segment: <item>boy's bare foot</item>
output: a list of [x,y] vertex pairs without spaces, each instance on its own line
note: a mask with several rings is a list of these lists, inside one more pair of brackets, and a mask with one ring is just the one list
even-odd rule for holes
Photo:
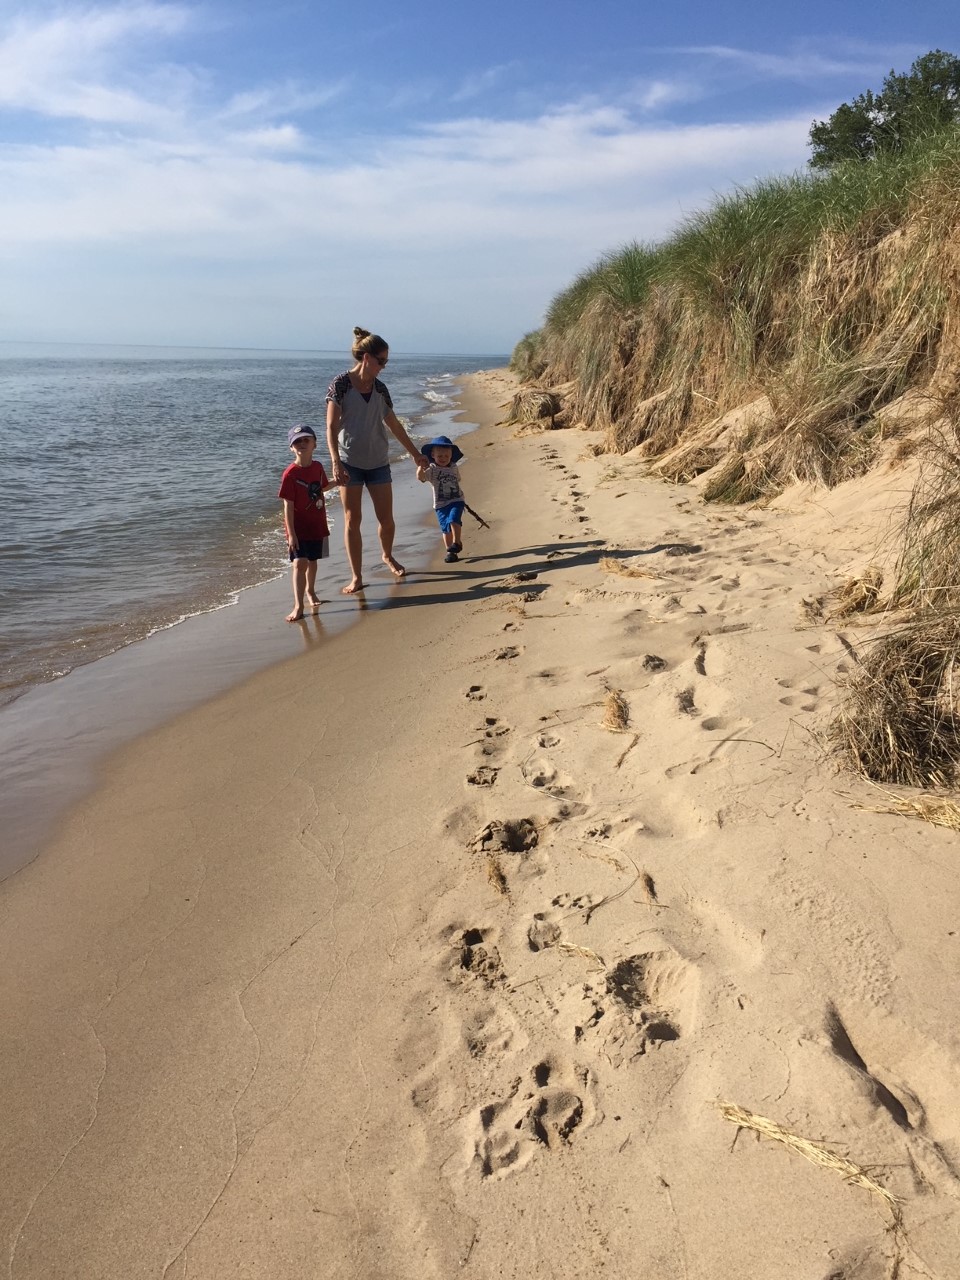
[[304,614],[302,610],[296,610],[296,609],[286,616],[286,621],[291,622],[295,622],[303,620]]
[[398,562],[392,555],[383,555],[382,560],[388,566],[395,577],[400,578],[404,577],[406,573],[405,567]]
[[347,595],[357,594],[364,590],[364,585],[361,579],[355,577],[349,584],[341,588],[341,593]]

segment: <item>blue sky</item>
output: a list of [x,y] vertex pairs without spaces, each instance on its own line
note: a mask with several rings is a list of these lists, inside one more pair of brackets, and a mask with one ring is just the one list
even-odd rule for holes
[[960,54],[955,0],[808,0],[804,3],[571,0],[486,0],[462,7],[430,0],[349,6],[294,0],[53,4],[0,2],[0,340],[150,343],[345,349],[354,323],[382,332],[398,352],[504,353],[539,323],[551,297],[602,254],[632,240],[658,240],[718,192],[806,164],[810,123],[933,47]]

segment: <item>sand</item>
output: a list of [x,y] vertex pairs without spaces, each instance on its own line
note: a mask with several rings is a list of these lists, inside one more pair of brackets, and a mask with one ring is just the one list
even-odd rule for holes
[[465,526],[465,559],[410,578],[387,609],[123,748],[37,860],[0,887],[2,1275],[35,1280],[414,1279],[466,1277],[855,1280],[960,1274],[960,1056],[955,1022],[959,900],[956,833],[882,811],[887,795],[837,770],[821,740],[856,630],[809,620],[801,602],[826,592],[871,551],[862,488],[793,498],[765,511],[703,507],[695,490],[645,479],[639,459],[593,455],[594,434],[572,430],[520,435],[495,423],[510,381],[495,371],[472,379],[463,413],[484,426],[465,442],[467,496],[493,527]]

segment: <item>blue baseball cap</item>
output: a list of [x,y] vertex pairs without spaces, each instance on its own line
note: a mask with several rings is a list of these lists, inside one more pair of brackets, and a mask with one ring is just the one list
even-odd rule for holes
[[296,440],[306,437],[316,440],[316,434],[313,428],[305,424],[298,424],[290,429],[288,433],[288,446],[292,446]]

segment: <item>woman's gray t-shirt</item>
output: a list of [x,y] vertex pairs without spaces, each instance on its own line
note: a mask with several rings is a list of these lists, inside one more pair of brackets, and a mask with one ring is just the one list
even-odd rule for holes
[[366,396],[354,387],[347,371],[334,378],[327,391],[326,401],[336,403],[341,409],[340,455],[342,462],[366,470],[387,465],[390,437],[382,419],[394,407],[388,389],[379,379],[375,379],[370,393]]

